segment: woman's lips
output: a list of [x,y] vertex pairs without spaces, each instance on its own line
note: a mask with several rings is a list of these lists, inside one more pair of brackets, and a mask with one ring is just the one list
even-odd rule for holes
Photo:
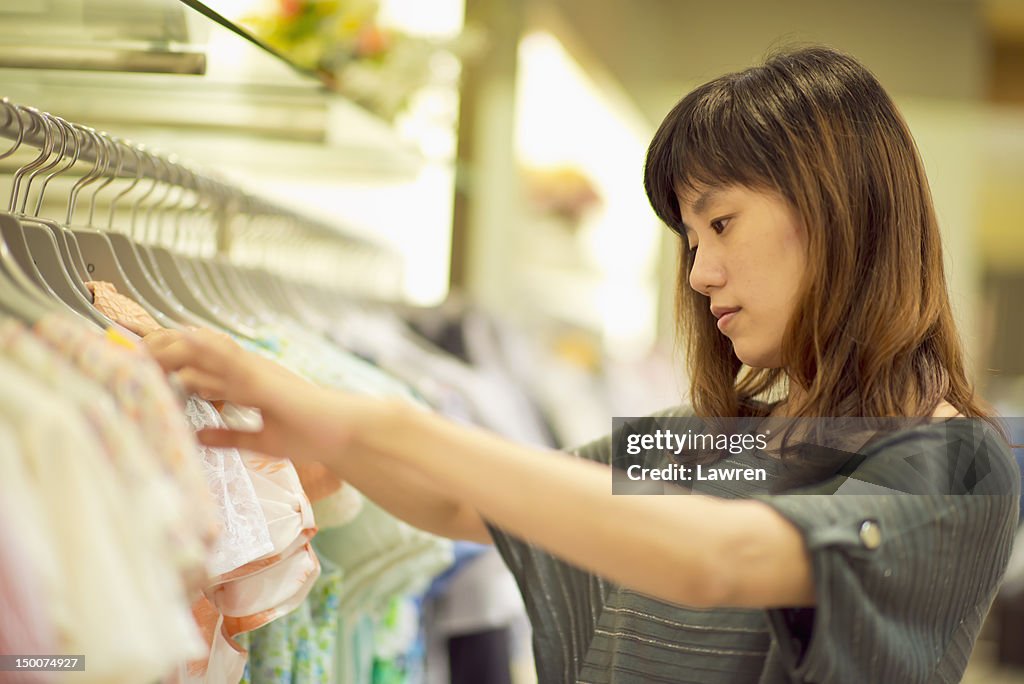
[[717,322],[717,326],[720,331],[724,333],[727,327],[740,310],[738,309],[724,314],[718,318]]

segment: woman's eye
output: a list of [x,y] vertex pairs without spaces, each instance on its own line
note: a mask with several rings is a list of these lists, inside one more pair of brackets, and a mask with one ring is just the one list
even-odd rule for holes
[[711,228],[713,229],[716,234],[720,234],[724,231],[727,219],[718,219],[710,223]]

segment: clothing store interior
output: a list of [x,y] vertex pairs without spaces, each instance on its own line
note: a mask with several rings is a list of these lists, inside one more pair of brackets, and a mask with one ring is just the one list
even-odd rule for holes
[[[643,188],[644,155],[658,124],[679,98],[708,79],[758,63],[773,49],[812,41],[850,52],[872,70],[903,112],[924,161],[940,223],[948,286],[974,384],[1002,416],[1024,416],[1024,6],[1019,0],[724,0],[52,0],[4,0],[0,13],[0,310],[0,655],[82,656],[81,671],[0,670],[0,682],[403,684],[525,684],[536,681],[531,631],[518,586],[493,546],[444,539],[402,522],[353,487],[315,467],[196,442],[198,429],[259,419],[250,410],[189,395],[147,358],[140,339],[158,329],[211,328],[317,384],[407,402],[527,445],[567,450],[609,433],[612,416],[644,416],[688,400],[687,372],[673,314],[680,240],[657,219]],[[1024,683],[1024,554],[1015,554],[967,666],[965,683]]]

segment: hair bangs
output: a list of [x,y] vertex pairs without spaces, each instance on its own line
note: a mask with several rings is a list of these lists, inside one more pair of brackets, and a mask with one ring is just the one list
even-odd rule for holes
[[774,156],[765,147],[765,137],[757,132],[758,114],[751,107],[739,105],[735,96],[736,76],[729,75],[708,83],[694,90],[681,100],[663,121],[649,146],[645,171],[645,188],[652,207],[659,218],[675,232],[682,235],[684,231],[678,196],[695,192],[700,188],[736,185],[751,187],[776,187],[770,165],[765,162]]

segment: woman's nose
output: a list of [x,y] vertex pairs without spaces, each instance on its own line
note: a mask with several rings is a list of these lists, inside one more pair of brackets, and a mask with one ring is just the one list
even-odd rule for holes
[[689,276],[689,283],[692,289],[707,296],[711,289],[723,286],[725,282],[725,272],[720,261],[711,254],[709,249],[698,249],[693,256]]

